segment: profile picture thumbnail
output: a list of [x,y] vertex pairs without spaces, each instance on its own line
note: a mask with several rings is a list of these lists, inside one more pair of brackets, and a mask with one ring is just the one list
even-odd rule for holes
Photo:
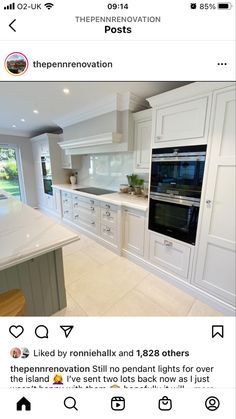
[[21,356],[21,352],[20,348],[15,347],[11,349],[10,353],[13,358],[19,358]]
[[10,354],[13,358],[20,358],[25,359],[23,358],[28,358],[28,357],[30,353],[28,348],[24,348],[26,347],[20,349],[20,348],[15,347],[11,349]]
[[8,73],[12,75],[19,76],[23,75],[27,70],[28,68],[28,60],[26,56],[22,53],[18,52],[13,52],[6,57],[5,62],[5,67]]

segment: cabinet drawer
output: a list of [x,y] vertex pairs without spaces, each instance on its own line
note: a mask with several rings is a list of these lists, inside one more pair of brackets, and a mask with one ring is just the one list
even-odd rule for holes
[[101,208],[105,209],[103,210],[108,210],[117,211],[117,206],[106,202],[101,202]]
[[70,209],[68,208],[63,208],[63,218],[70,220],[72,220],[72,213]]
[[95,205],[99,206],[99,201],[95,200],[96,199],[86,197],[79,195],[75,195],[77,201],[81,202],[86,203],[89,205]]
[[102,208],[101,211],[101,222],[104,222],[110,224],[115,225],[117,221],[117,212],[115,211]]
[[82,217],[94,218],[99,219],[100,215],[100,208],[98,208],[94,206],[84,207],[78,206],[74,206],[73,209],[73,214],[78,214]]
[[71,193],[70,192],[62,191],[62,199],[71,199]]
[[149,255],[150,261],[158,267],[163,268],[168,272],[174,273],[184,278],[188,278],[188,273],[190,258],[191,250],[190,246],[174,241],[173,239],[162,235],[150,233],[150,251]]
[[102,222],[101,227],[101,236],[103,239],[112,243],[115,244],[117,243],[117,232],[115,227],[110,225],[104,224]]
[[71,210],[72,201],[71,198],[71,194],[66,192],[62,192],[62,205],[63,209],[69,209]]
[[206,134],[206,115],[207,111],[208,97],[204,97],[204,98],[187,101],[186,102],[156,110],[156,124],[154,142],[155,143],[166,141],[175,141],[184,139],[203,138]]
[[91,218],[84,216],[80,214],[77,214],[74,216],[78,215],[77,219],[76,220],[76,224],[86,230],[93,232],[94,234],[98,234],[99,232],[99,221],[93,218]]

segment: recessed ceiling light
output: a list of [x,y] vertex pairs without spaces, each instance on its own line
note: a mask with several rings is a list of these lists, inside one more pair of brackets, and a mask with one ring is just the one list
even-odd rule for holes
[[25,122],[25,119],[23,118],[21,118],[21,122]]
[[12,127],[15,128],[16,128],[16,125],[13,124]]
[[69,94],[70,92],[71,91],[67,88],[64,88],[63,91],[64,94]]
[[34,115],[35,114],[38,114],[39,112],[39,111],[35,109],[36,110],[33,110]]

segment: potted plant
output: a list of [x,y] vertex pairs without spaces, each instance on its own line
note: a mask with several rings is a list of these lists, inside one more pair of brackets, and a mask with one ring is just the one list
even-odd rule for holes
[[132,194],[132,192],[136,194],[137,195],[141,195],[141,189],[144,183],[144,180],[140,178],[139,177],[137,174],[130,174],[132,175],[127,175],[128,182],[130,191]]

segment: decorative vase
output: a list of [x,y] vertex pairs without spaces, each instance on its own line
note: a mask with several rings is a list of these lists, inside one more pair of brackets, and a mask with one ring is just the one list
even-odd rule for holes
[[76,184],[76,176],[72,175],[71,177],[70,175],[70,182],[72,186]]

